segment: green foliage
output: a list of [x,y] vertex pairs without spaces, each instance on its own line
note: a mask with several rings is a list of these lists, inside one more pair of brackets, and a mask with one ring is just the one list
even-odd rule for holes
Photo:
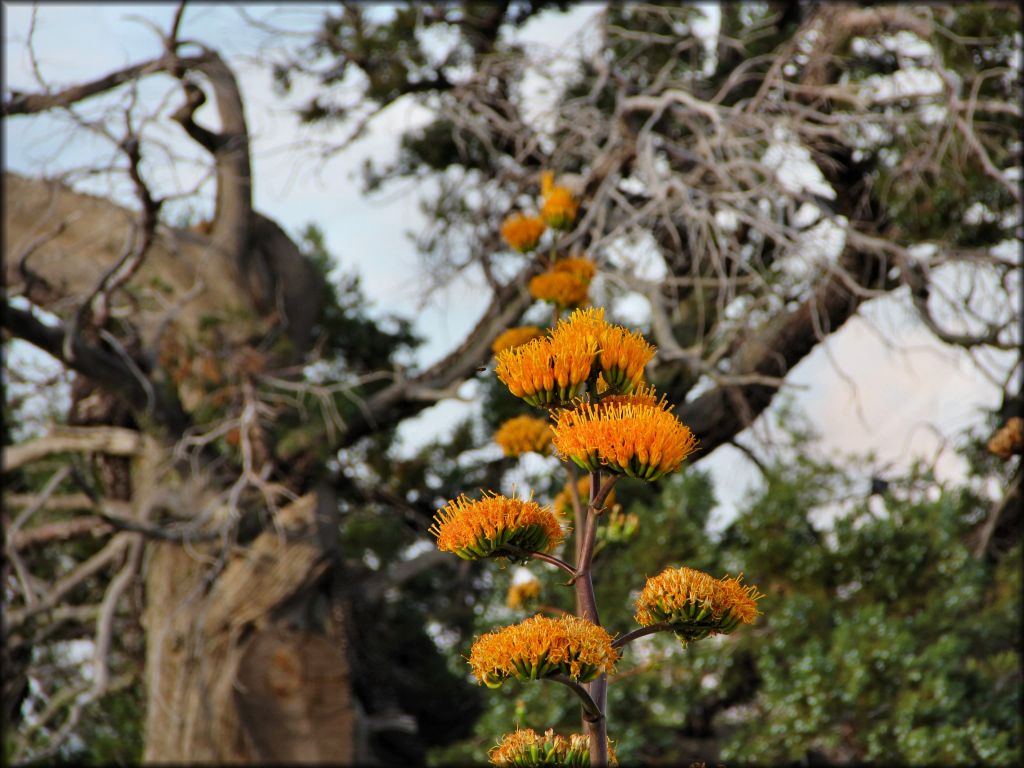
[[[814,753],[833,759],[898,763],[1011,764],[1020,759],[1016,706],[1020,690],[1019,661],[1016,639],[1020,630],[1019,606],[999,597],[1019,588],[1020,572],[1006,566],[1014,554],[997,566],[972,556],[967,543],[978,499],[962,488],[938,486],[919,466],[889,485],[882,511],[872,511],[872,500],[862,499],[840,514],[833,526],[803,540],[798,533],[810,528],[810,514],[820,505],[793,493],[811,483],[826,487],[844,478],[842,472],[825,473],[796,464],[772,482],[734,523],[750,574],[756,574],[764,589],[762,639],[740,641],[751,647],[762,683],[755,703],[757,714],[724,746],[723,760],[799,761]],[[794,522],[780,532],[779,499]],[[786,552],[794,565],[783,567]]]
[[335,264],[326,247],[322,230],[314,224],[308,224],[300,234],[300,249],[324,277],[327,288],[316,330],[324,345],[321,353],[325,358],[343,365],[348,373],[358,373],[392,368],[398,355],[412,350],[422,342],[412,331],[412,323],[409,319],[390,314],[370,316],[367,300],[362,292],[359,275],[344,273],[332,280],[331,273]]
[[73,745],[59,762],[71,765],[139,765],[142,760],[144,744],[145,704],[145,691],[140,681],[125,689],[105,697],[98,702],[94,710],[84,719],[78,732],[80,742]]

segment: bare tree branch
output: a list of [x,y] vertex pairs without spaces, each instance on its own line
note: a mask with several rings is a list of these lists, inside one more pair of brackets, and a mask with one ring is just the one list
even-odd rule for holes
[[145,438],[143,434],[134,430],[116,427],[57,427],[48,435],[17,446],[11,446],[6,449],[3,458],[3,472],[8,473],[27,464],[56,453],[75,452],[102,453],[121,456],[134,456],[141,452]]
[[107,92],[127,83],[133,82],[147,75],[165,71],[172,66],[179,66],[187,69],[195,67],[202,63],[205,57],[170,58],[166,55],[115,71],[95,80],[84,83],[53,93],[41,93],[37,94],[15,93],[3,104],[2,111],[3,116],[28,115],[65,107]]

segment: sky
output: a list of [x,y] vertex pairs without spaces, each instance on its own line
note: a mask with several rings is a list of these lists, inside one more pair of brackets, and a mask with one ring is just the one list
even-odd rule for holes
[[[245,100],[253,142],[255,205],[294,234],[310,221],[323,228],[329,250],[338,256],[341,269],[358,271],[365,291],[377,309],[414,317],[417,330],[428,340],[416,359],[425,367],[451,350],[484,309],[487,291],[459,279],[421,308],[422,267],[408,233],[421,223],[415,187],[406,185],[369,200],[361,194],[358,173],[364,158],[389,158],[401,133],[426,121],[426,111],[401,101],[382,115],[369,134],[343,154],[325,161],[297,147],[323,134],[298,124],[283,100],[274,95],[260,44],[265,36],[244,26],[233,6],[214,4],[188,6],[182,36],[211,41],[236,69]],[[978,421],[978,408],[998,405],[998,391],[963,352],[937,345],[898,300],[876,301],[804,360],[792,374],[789,390],[824,437],[824,450],[844,453],[874,451],[881,462],[905,467],[914,456],[939,457],[939,477],[954,478],[963,470],[949,442],[961,428]],[[90,5],[44,3],[40,8],[35,29],[39,68],[56,85],[71,84],[155,55],[160,41],[139,18],[166,30],[175,6],[163,3]],[[5,120],[4,168],[35,175],[76,164],[102,145],[82,140],[67,144],[65,126],[47,116]],[[598,6],[580,3],[563,15],[545,15],[531,21],[516,35],[543,57],[580,44]],[[757,482],[757,471],[737,450],[726,445],[700,464],[713,473],[720,502],[716,520],[724,522]],[[3,3],[5,87],[37,91],[25,43],[30,23],[30,4]],[[401,428],[405,450],[413,450],[477,406],[450,401],[430,409]],[[277,5],[259,4],[246,7],[254,17],[272,18],[297,30],[314,28],[326,4]],[[191,146],[154,126],[154,136],[188,153]],[[147,99],[172,92],[173,83],[156,78]],[[777,163],[800,163],[799,153],[779,145]],[[197,173],[187,159],[173,166],[184,179]],[[706,33],[715,34],[718,13],[709,3]],[[475,386],[469,382],[459,393],[471,399]],[[799,177],[813,189],[813,171]]]

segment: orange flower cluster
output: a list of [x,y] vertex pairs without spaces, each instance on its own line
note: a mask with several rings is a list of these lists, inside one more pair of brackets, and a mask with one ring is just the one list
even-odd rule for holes
[[498,336],[492,344],[492,352],[496,354],[506,349],[517,347],[541,335],[541,330],[536,326],[522,326],[507,329]]
[[555,340],[549,336],[536,339],[518,347],[505,350],[497,355],[495,373],[514,395],[535,406],[545,406],[571,401],[579,392],[580,388],[588,379],[597,354],[596,340],[586,338],[567,336]]
[[[513,733],[505,735],[501,742],[489,752],[489,760],[493,765],[511,768],[533,768],[543,766],[556,766],[560,768],[586,768],[590,765],[589,750],[589,737],[583,734],[575,734],[565,737],[555,734],[553,729],[546,730],[542,736],[531,729],[518,729]],[[611,740],[608,739],[608,765],[613,768],[619,764]]]
[[626,393],[630,392],[642,381],[645,367],[655,354],[655,348],[644,340],[642,336],[619,326],[609,326],[601,337],[601,360],[602,376],[611,390]]
[[551,269],[532,278],[529,284],[530,293],[534,298],[552,303],[561,308],[576,307],[587,302],[589,285],[596,273],[596,266],[593,261],[580,257],[572,257],[557,261]]
[[645,367],[657,350],[639,334],[631,332],[620,326],[610,324],[605,321],[603,308],[589,308],[575,311],[567,320],[561,320],[550,333],[552,339],[557,341],[572,337],[584,337],[595,342],[600,353],[600,382],[614,393],[631,393],[642,380]]
[[531,278],[528,285],[531,296],[540,301],[546,301],[562,309],[579,306],[586,303],[589,297],[589,282],[583,282],[574,274],[562,271],[548,270]]
[[571,402],[578,394],[581,387],[592,375],[599,373],[616,392],[628,393],[637,387],[642,378],[644,368],[656,351],[639,335],[607,323],[600,307],[575,310],[567,320],[561,320],[547,335],[515,348],[504,350],[497,355],[496,374],[514,395],[535,406],[548,406]]
[[551,443],[552,434],[547,421],[526,415],[522,415],[505,421],[496,432],[494,436],[495,441],[500,445],[507,456],[518,456],[527,452],[546,453]]
[[549,331],[549,335],[556,341],[563,342],[571,338],[585,338],[589,343],[593,343],[595,350],[599,348],[602,335],[609,326],[604,317],[604,309],[599,307],[591,307],[573,311],[568,318],[560,320],[555,327]]
[[1016,453],[1024,453],[1024,419],[1015,416],[1010,418],[997,432],[990,440],[987,445],[988,450],[993,454],[1004,459],[1009,459]]
[[554,174],[550,171],[545,171],[542,177],[542,201],[541,216],[548,226],[561,230],[568,229],[575,220],[578,208],[578,204],[571,192],[565,187],[554,185]]
[[564,539],[564,532],[550,509],[541,507],[533,501],[510,498],[491,493],[478,500],[470,500],[463,494],[439,510],[429,531],[436,537],[439,550],[452,552],[464,559],[471,560],[492,556],[501,557],[516,556],[515,549],[531,552],[551,551]]
[[677,469],[685,458],[697,448],[697,441],[690,430],[680,422],[663,401],[657,405],[622,403],[581,404],[575,410],[560,412],[554,429],[554,445],[560,454],[587,471],[604,470],[637,478],[652,480]]
[[512,248],[522,253],[526,253],[535,249],[546,228],[544,220],[540,217],[521,214],[513,214],[506,218],[501,229],[502,237]]
[[649,578],[636,601],[636,621],[643,626],[670,621],[677,636],[685,642],[701,639],[711,634],[726,634],[734,630],[740,622],[752,624],[758,614],[756,601],[763,597],[754,586],[740,584],[742,577],[717,579],[703,572],[686,567],[666,569],[656,577]]
[[595,263],[591,260],[582,256],[576,256],[574,257],[567,257],[556,261],[552,268],[553,270],[575,275],[582,281],[589,283],[594,277],[597,271]]
[[556,619],[538,615],[517,624],[499,629],[478,638],[472,647],[469,662],[478,681],[492,688],[500,687],[511,676],[523,680],[532,680],[562,674],[578,682],[589,682],[603,673],[612,673],[618,655],[606,630],[583,619],[569,615]]

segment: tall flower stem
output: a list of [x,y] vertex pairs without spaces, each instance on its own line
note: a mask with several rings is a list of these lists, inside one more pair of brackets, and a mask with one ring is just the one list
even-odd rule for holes
[[[600,622],[592,580],[592,564],[598,519],[606,498],[617,478],[612,476],[602,485],[600,471],[590,472],[590,490],[585,523],[577,564],[575,583],[578,615],[600,627]],[[590,765],[596,768],[606,766],[608,761],[606,708],[607,700],[607,675],[603,674],[589,685],[589,694],[597,709],[597,713],[589,712],[584,707],[583,718],[588,731],[590,747]]]

